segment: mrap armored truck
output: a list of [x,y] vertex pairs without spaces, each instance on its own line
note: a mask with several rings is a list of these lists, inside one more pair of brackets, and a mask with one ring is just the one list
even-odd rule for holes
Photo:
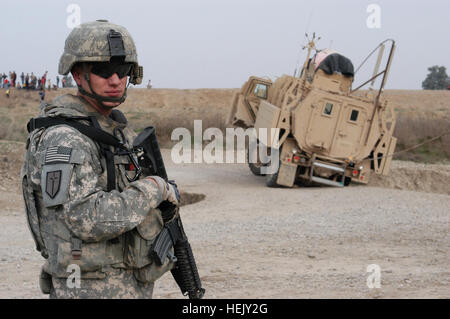
[[[354,182],[367,184],[372,173],[386,175],[388,174],[397,139],[393,135],[395,124],[395,115],[393,109],[382,96],[395,50],[395,41],[389,39],[381,43],[376,49],[372,51],[362,65],[372,56],[376,62],[368,80],[352,90],[355,73],[352,61],[340,54],[330,49],[316,50],[314,39],[308,40],[306,60],[298,75],[294,72],[293,76],[284,75],[273,82],[271,80],[252,76],[234,96],[227,122],[235,127],[254,128],[257,136],[261,129],[276,130],[277,143],[273,143],[270,138],[263,141],[258,138],[258,143],[263,143],[271,151],[277,150],[279,161],[276,170],[268,174],[264,174],[263,168],[268,164],[260,160],[260,156],[252,157],[250,153],[258,151],[259,147],[249,150],[249,158],[257,158],[256,162],[249,160],[249,168],[255,175],[266,175],[266,184],[271,187],[282,186],[291,187],[295,184],[302,185],[325,185],[342,187]],[[359,90],[369,84],[371,88]],[[373,89],[375,82],[379,88]]]

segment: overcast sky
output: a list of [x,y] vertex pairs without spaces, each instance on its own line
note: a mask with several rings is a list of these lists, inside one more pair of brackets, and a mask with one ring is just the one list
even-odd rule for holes
[[[151,79],[154,88],[238,88],[252,75],[274,78],[283,74],[293,74],[297,62],[304,60],[306,52],[300,49],[306,42],[304,34],[314,32],[322,38],[316,46],[320,49],[331,47],[352,60],[356,68],[371,50],[386,38],[393,38],[398,46],[387,85],[387,89],[420,89],[430,65],[444,65],[449,72],[450,40],[450,0],[411,1],[391,0],[317,0],[313,1],[293,0],[131,0],[124,1],[104,0],[42,0],[38,1],[24,0],[2,1],[0,7],[0,30],[1,38],[0,72],[33,72],[41,76],[47,69],[53,82],[56,77],[58,62],[63,51],[65,39],[70,32],[67,21],[74,17],[74,12],[67,12],[68,6],[73,3],[79,6],[81,22],[103,19],[125,26],[131,33],[137,45],[139,61],[144,67],[144,85]],[[379,15],[368,7],[375,3],[380,9]]]

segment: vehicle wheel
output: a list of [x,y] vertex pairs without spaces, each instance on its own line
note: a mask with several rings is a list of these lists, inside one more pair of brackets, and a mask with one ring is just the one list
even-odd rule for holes
[[[346,186],[350,185],[351,181],[351,178],[346,176],[345,178],[344,176],[344,186]],[[338,182],[341,182],[342,178],[340,175],[337,179]]]
[[295,184],[301,187],[310,187],[315,186],[313,182],[310,181],[305,179],[298,178],[295,180]]
[[254,163],[249,163],[249,167],[252,173],[257,176],[265,176],[265,174],[262,174],[261,171],[261,165],[258,165]]
[[278,168],[276,172],[272,174],[267,174],[266,177],[266,186],[271,187],[284,187],[281,185],[277,184],[277,181],[279,173],[281,163],[280,162]]
[[345,177],[344,182],[344,186],[346,186],[350,185],[351,182],[351,178],[349,177]]
[[[262,164],[259,160],[259,156],[257,156],[258,162],[256,163],[251,163],[250,160],[250,149],[247,149],[247,157],[248,165],[252,173],[257,176],[264,176],[267,174],[262,174],[261,171],[261,167],[265,166],[267,164]],[[258,144],[255,148],[254,152],[258,152],[259,146]]]
[[282,186],[276,183],[276,182],[278,178],[278,172],[271,174],[266,175],[266,186],[271,187],[280,187]]

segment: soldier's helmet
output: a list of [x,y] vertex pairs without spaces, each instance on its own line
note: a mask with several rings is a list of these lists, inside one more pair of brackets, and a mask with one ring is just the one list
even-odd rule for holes
[[65,41],[65,45],[64,52],[59,61],[59,74],[66,75],[70,72],[75,64],[79,62],[109,62],[114,58],[121,58],[124,63],[132,63],[134,66],[131,72],[130,79],[130,83],[135,84],[141,84],[143,75],[143,68],[138,64],[137,53],[134,41],[127,29],[119,25],[111,23],[106,20],[98,20],[93,22],[84,23],[74,28]]

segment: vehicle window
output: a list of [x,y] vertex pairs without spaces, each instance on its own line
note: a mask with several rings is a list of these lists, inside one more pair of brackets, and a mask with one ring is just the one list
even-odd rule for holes
[[256,84],[255,88],[254,93],[257,97],[264,99],[267,99],[267,85],[258,83],[260,84]]
[[329,115],[331,115],[333,107],[333,104],[331,103],[326,103],[324,110],[324,114]]
[[359,114],[359,111],[355,110],[352,110],[350,118],[350,121],[352,121],[356,122]]

